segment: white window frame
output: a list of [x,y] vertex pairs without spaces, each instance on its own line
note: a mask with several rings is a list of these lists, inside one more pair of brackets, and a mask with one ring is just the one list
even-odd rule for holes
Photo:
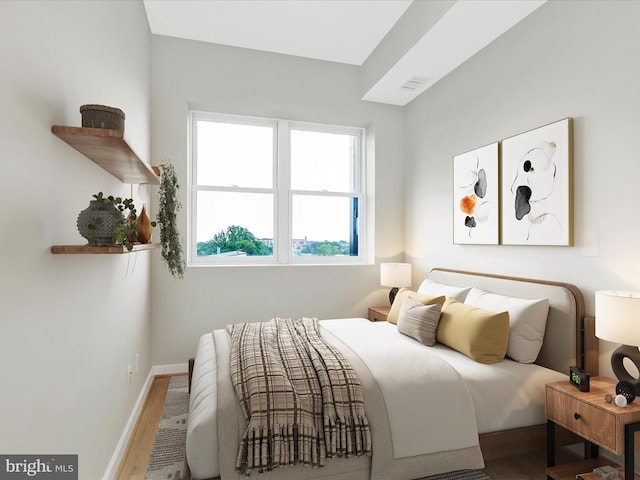
[[[359,127],[337,126],[304,122],[216,113],[193,110],[189,112],[189,122],[190,150],[188,156],[189,166],[188,187],[189,191],[188,206],[188,237],[187,257],[189,266],[244,265],[324,265],[366,264],[368,259],[369,232],[366,219],[368,212],[367,206],[366,129]],[[197,257],[197,199],[198,191],[208,191],[255,192],[272,192],[274,196],[274,234],[273,256]],[[232,187],[213,187],[196,184],[198,163],[197,158],[197,134],[196,123],[200,120],[249,125],[272,126],[274,130],[274,159],[272,189]],[[346,197],[358,198],[358,218],[357,222],[358,242],[358,256],[294,256],[292,250],[292,201],[295,194],[302,195]],[[304,130],[316,132],[354,135],[357,139],[355,170],[352,176],[354,184],[351,192],[340,192],[291,190],[290,134],[291,130]]]

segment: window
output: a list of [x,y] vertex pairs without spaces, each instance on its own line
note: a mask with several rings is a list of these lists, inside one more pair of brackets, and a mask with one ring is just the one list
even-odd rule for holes
[[365,199],[363,129],[199,112],[191,112],[191,152],[189,250],[190,264],[339,264],[364,262],[364,203]]

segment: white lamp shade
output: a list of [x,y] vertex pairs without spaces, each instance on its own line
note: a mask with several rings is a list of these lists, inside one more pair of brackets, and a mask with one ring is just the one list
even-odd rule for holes
[[405,263],[381,263],[380,280],[381,286],[392,287],[406,287],[411,286],[411,264]]
[[608,291],[597,291],[595,295],[595,304],[596,336],[604,340],[631,346],[640,346],[640,293],[634,292]]

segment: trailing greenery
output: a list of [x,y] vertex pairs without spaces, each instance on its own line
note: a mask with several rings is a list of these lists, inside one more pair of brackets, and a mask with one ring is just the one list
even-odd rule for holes
[[158,195],[158,202],[159,206],[156,220],[160,228],[160,233],[161,253],[163,261],[174,278],[182,279],[185,271],[185,263],[179,230],[177,224],[177,214],[182,206],[178,199],[178,194],[179,186],[173,165],[167,159],[161,165],[162,170],[161,179]]
[[[104,198],[103,191],[93,195],[94,199],[99,202],[107,205],[111,204],[117,209],[112,211],[114,216],[121,217],[122,220],[114,228],[113,234],[114,244],[125,246],[129,252],[133,249],[133,243],[137,238],[137,233],[135,223],[137,218],[137,214],[133,199],[110,196]],[[92,231],[97,229],[101,221],[100,217],[96,217],[93,222],[88,224],[88,229]],[[128,215],[124,215],[125,210],[128,210]],[[92,244],[92,239],[89,237],[89,243]]]

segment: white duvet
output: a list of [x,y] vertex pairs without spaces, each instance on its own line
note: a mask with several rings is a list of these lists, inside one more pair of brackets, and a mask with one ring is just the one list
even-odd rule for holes
[[[478,434],[540,424],[544,423],[544,386],[546,382],[565,379],[565,375],[534,364],[522,364],[509,360],[493,365],[480,364],[461,354],[441,345],[427,347],[415,340],[399,333],[395,325],[385,322],[372,323],[365,319],[321,320],[321,327],[349,346],[365,363],[378,384],[388,412],[394,460],[438,452],[478,446]],[[196,479],[220,475],[218,457],[210,453],[218,451],[217,420],[216,354],[214,337],[218,334],[227,335],[223,330],[201,336],[193,378],[187,441],[187,459],[196,470],[191,472]]]
[[392,437],[394,459],[450,450],[456,450],[478,445],[478,433],[471,393],[457,371],[431,349],[411,338],[397,332],[396,326],[390,323],[376,324],[364,319],[322,321],[321,325],[351,348],[365,363],[378,383],[386,404]]

